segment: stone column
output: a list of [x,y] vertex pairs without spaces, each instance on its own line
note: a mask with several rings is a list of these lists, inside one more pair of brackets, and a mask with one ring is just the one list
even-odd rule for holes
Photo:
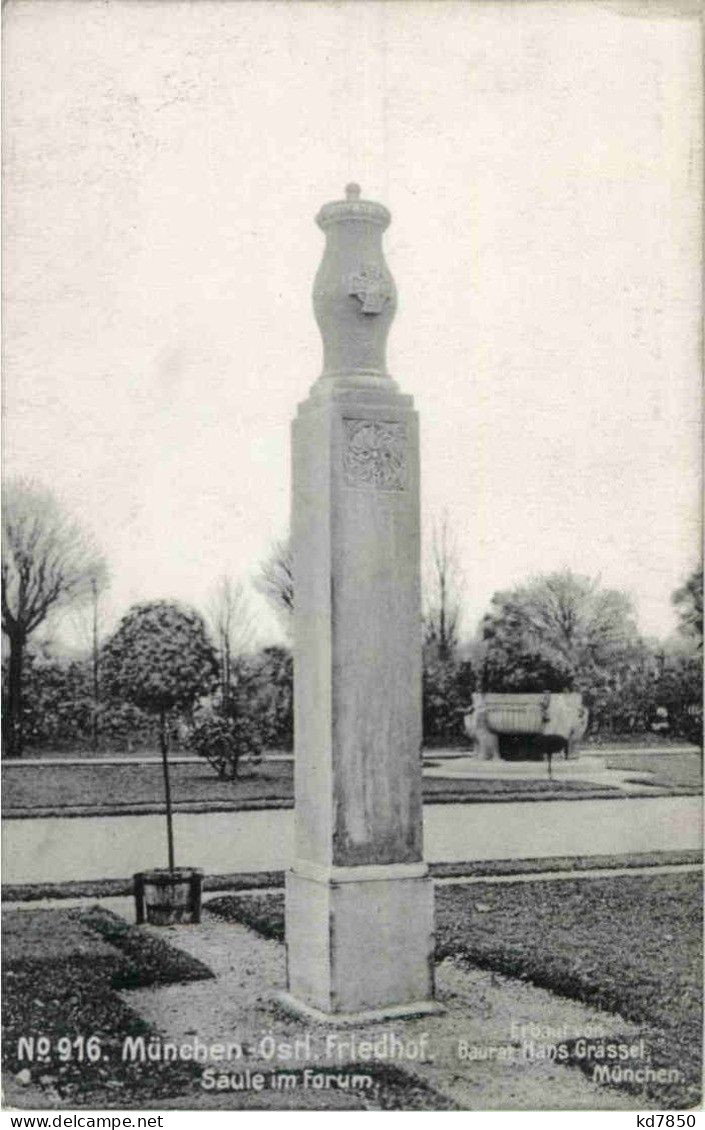
[[433,893],[422,851],[421,740],[421,640],[418,424],[411,397],[402,394],[385,369],[385,343],[396,305],[396,288],[383,256],[381,236],[391,219],[383,205],[359,199],[359,186],[349,185],[344,200],[324,205],[316,219],[326,236],[325,253],[314,284],[314,307],[324,344],[324,370],[301,405],[292,430],[293,468],[292,534],[295,601],[295,861],[286,881],[286,925],[289,1005],[334,1019],[357,1015],[392,1016],[433,1010]]

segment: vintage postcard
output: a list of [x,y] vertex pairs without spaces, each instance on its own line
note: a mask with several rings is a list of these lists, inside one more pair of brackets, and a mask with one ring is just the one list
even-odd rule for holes
[[3,1104],[18,1127],[34,1112],[53,1112],[55,1125],[168,1126],[189,1111],[507,1112],[670,1113],[664,1126],[695,1126],[702,1076],[702,640],[701,461],[702,15],[692,0],[287,0],[7,0],[3,7],[3,197],[2,842]]

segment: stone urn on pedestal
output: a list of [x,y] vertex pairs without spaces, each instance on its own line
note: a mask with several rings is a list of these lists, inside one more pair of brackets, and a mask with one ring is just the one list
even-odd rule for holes
[[532,692],[480,692],[473,694],[472,704],[465,713],[464,724],[467,735],[472,739],[480,757],[484,760],[503,758],[517,760],[548,757],[560,752],[567,760],[579,756],[578,744],[584,738],[590,717],[579,693],[554,692],[546,691],[542,693]]

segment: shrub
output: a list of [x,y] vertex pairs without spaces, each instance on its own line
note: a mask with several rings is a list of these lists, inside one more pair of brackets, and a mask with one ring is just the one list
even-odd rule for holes
[[236,779],[240,759],[244,756],[259,758],[262,752],[263,744],[260,731],[252,719],[246,717],[227,717],[212,710],[204,710],[197,713],[189,738],[190,747],[196,755],[205,759],[216,771],[219,777]]
[[425,745],[455,745],[466,740],[463,725],[463,714],[472,700],[472,696],[476,683],[474,671],[469,661],[459,661],[453,658],[444,661],[434,658],[429,648],[424,648],[423,685],[423,740]]
[[488,653],[483,672],[483,689],[490,692],[509,693],[541,693],[545,691],[556,693],[572,690],[574,683],[573,674],[568,665],[557,658],[549,657],[538,652],[521,652],[514,654],[498,647]]
[[293,749],[293,660],[290,651],[282,647],[270,646],[251,656],[241,658],[237,664],[235,686],[231,692],[230,701],[235,717],[250,719],[268,748]]

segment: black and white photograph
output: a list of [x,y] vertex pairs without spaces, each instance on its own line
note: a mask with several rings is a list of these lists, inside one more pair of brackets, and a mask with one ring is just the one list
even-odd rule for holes
[[703,14],[697,0],[4,0],[2,8],[2,1101],[8,1125],[182,1128],[184,1111],[212,1123],[218,1112],[503,1113],[512,1127],[533,1112],[584,1112],[633,1125],[694,1127],[703,1101],[703,649],[702,482]]

